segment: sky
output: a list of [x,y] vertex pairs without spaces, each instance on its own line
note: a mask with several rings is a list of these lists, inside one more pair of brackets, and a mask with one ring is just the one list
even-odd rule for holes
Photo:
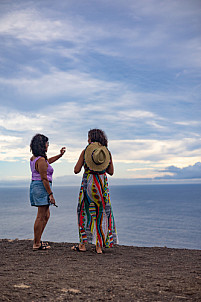
[[28,182],[31,177],[29,163],[31,155],[29,146],[32,137],[38,132],[48,136],[50,144],[48,152],[48,157],[58,154],[61,147],[66,146],[67,150],[63,158],[53,164],[55,183],[60,184],[74,184],[81,176],[73,176],[73,168],[81,152],[87,144],[87,134],[90,129],[97,128],[104,130],[107,136],[115,167],[115,173],[111,180],[115,184],[162,183],[200,183],[201,179],[201,25],[201,0],[139,0],[104,0],[100,1],[76,0],[59,1],[0,0],[0,7],[0,127],[0,184]]

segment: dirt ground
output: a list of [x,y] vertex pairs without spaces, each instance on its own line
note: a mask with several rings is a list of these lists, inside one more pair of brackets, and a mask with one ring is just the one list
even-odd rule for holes
[[154,247],[150,248],[144,247],[139,247],[117,246],[111,249],[106,249],[104,254],[100,255],[94,252],[94,246],[90,245],[86,253],[71,251],[72,243],[51,243],[51,249],[44,251],[32,251],[32,241],[28,240],[12,240],[2,239],[0,243],[0,301],[105,301],[201,301],[201,250],[196,250],[161,248]]

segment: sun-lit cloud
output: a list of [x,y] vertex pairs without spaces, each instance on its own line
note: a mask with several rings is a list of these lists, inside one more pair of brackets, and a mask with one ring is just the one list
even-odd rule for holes
[[22,131],[30,129],[33,131],[41,131],[46,123],[47,123],[48,117],[41,114],[32,115],[34,114],[32,114],[28,116],[24,114],[18,112],[14,112],[12,113],[8,113],[5,115],[3,117],[1,113],[0,116],[0,127],[3,127],[8,130],[13,130]]
[[23,159],[27,160],[27,156],[28,150],[27,146],[24,146],[21,148],[18,146],[23,145],[23,141],[21,137],[12,136],[10,135],[8,136],[4,135],[0,135],[0,147],[1,161],[15,162],[16,161],[23,160]]
[[19,142],[20,138],[14,136],[8,135],[0,135],[0,141],[2,145],[5,144],[12,144],[16,142]]
[[201,149],[199,144],[196,139],[184,139],[179,141],[177,140],[145,140],[136,140],[130,141],[126,140],[122,141],[113,141],[109,143],[112,149],[115,162],[122,163],[132,166],[127,171],[137,171],[135,165],[141,165],[140,169],[145,167],[149,169],[158,170],[158,167],[166,167],[171,164],[175,165],[178,167],[182,168],[191,164],[197,161],[199,162]]

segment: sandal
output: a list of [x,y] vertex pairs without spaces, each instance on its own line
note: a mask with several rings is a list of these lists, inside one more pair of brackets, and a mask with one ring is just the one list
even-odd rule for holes
[[40,245],[38,248],[33,248],[33,251],[43,250],[47,250],[51,248],[49,247],[51,246],[42,244],[42,241]]
[[76,245],[72,247],[71,246],[71,250],[81,252],[86,252],[86,250],[83,250],[79,248],[80,247]]
[[41,241],[41,245],[43,246],[47,246],[45,247],[50,248],[50,246],[48,242],[45,242]]

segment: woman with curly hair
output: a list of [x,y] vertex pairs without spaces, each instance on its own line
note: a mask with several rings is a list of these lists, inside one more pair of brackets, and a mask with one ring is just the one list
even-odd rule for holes
[[107,137],[103,131],[99,129],[93,129],[88,132],[88,145],[81,153],[74,170],[75,174],[79,173],[84,166],[84,172],[79,197],[77,211],[79,232],[80,244],[72,247],[72,250],[86,252],[86,243],[94,243],[96,246],[95,251],[99,254],[103,253],[102,247],[111,247],[117,243],[117,235],[114,218],[111,205],[108,184],[106,173],[113,176],[114,170],[113,163],[111,154],[107,147],[108,143]]
[[30,166],[32,174],[32,180],[30,186],[30,198],[31,206],[35,206],[39,208],[38,209],[37,216],[34,225],[34,238],[33,249],[34,251],[41,250],[45,250],[51,247],[46,242],[46,244],[41,241],[41,237],[44,230],[48,221],[50,216],[49,205],[56,205],[52,190],[52,181],[53,169],[50,165],[57,160],[62,157],[65,152],[65,146],[60,150],[60,154],[57,155],[48,159],[46,154],[48,149],[49,143],[48,138],[42,134],[36,134],[32,139],[30,145],[30,150],[33,155],[30,160]]

